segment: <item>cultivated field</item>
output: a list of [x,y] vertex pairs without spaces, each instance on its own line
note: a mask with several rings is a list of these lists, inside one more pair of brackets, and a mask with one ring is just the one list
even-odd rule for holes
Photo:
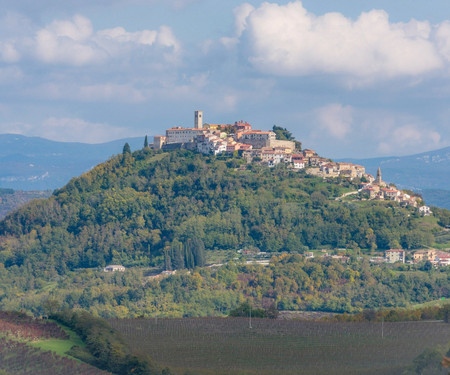
[[447,344],[450,340],[450,324],[439,322],[371,323],[341,323],[282,320],[252,319],[250,328],[248,318],[185,318],[183,319],[158,319],[110,320],[110,324],[124,335],[125,339],[135,352],[147,352],[159,365],[168,366],[182,375],[188,368],[194,374],[249,374],[274,375],[278,374],[327,375],[399,375],[407,365],[427,347]]
[[[94,367],[68,357],[63,353],[75,345],[81,345],[81,341],[74,339],[57,324],[46,320],[36,319],[21,313],[0,311],[0,373],[11,375],[54,375],[58,374],[73,375],[93,375],[110,374]],[[52,349],[46,350],[42,348]]]

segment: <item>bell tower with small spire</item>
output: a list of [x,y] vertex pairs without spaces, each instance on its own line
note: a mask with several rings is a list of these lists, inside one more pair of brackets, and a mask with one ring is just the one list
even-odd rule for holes
[[383,181],[382,180],[381,169],[382,168],[378,167],[375,183],[378,185],[382,185]]

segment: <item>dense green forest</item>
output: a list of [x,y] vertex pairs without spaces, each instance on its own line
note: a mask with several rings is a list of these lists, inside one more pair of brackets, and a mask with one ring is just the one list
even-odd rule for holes
[[[0,224],[0,307],[8,309],[24,308],[38,314],[61,307],[82,307],[104,316],[135,316],[159,311],[163,314],[177,316],[222,315],[248,299],[259,306],[275,303],[282,309],[305,309],[349,312],[384,306],[402,306],[448,296],[449,286],[448,271],[428,272],[418,269],[411,273],[393,273],[389,267],[363,266],[356,256],[363,252],[401,246],[410,249],[431,245],[450,217],[447,210],[437,211],[437,217],[421,219],[416,209],[401,207],[391,202],[353,201],[343,202],[334,199],[355,188],[356,183],[338,179],[327,181],[280,166],[273,169],[256,164],[247,165],[238,155],[218,157],[207,156],[184,150],[168,152],[145,149],[116,156],[58,190],[48,199],[34,201],[6,217]],[[272,267],[254,269],[230,264],[217,270],[197,267],[205,265],[205,254],[224,249],[256,249],[277,255],[281,253],[300,254],[308,250],[322,248],[345,248],[354,255],[351,265],[329,264],[322,260],[304,262],[294,257],[292,261],[275,260]],[[160,282],[148,280],[144,271],[149,266],[164,269],[197,269],[195,273],[183,271]],[[129,270],[123,274],[104,274],[100,269],[108,264],[124,264]]]
[[333,200],[349,189],[349,183],[337,179],[327,182],[281,167],[272,169],[253,164],[244,170],[238,168],[244,161],[238,158],[221,159],[181,150],[176,152],[164,153],[146,149],[119,155],[100,165],[56,191],[50,199],[35,201],[5,218],[0,224],[0,262],[7,267],[30,267],[35,276],[54,271],[61,275],[72,269],[104,266],[110,262],[128,265],[151,265],[162,255],[173,268],[190,267],[203,264],[203,249],[236,249],[248,246],[255,246],[264,252],[299,252],[323,246],[370,249],[383,249],[400,246],[409,249],[431,244],[434,239],[429,227],[423,225],[414,209],[401,208],[392,203],[353,202],[341,203]]

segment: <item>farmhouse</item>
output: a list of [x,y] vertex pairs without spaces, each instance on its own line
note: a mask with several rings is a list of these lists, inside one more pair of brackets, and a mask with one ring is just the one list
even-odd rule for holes
[[115,271],[122,272],[123,272],[127,269],[124,266],[120,265],[108,265],[108,266],[104,268],[104,272],[117,272]]
[[385,256],[387,264],[388,263],[394,263],[398,262],[405,263],[405,251],[401,249],[390,249],[385,252]]
[[424,206],[419,207],[419,213],[423,216],[429,216],[433,213],[432,212],[429,206],[424,205]]

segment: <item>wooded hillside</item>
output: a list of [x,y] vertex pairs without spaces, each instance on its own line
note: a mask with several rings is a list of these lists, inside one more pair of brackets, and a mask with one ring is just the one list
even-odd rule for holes
[[239,168],[245,162],[237,157],[213,157],[182,150],[167,153],[145,149],[129,154],[118,155],[78,178],[74,178],[63,188],[56,191],[49,199],[35,201],[6,217],[0,224],[0,261],[6,267],[25,267],[36,276],[42,276],[49,272],[61,274],[73,269],[103,266],[109,263],[120,263],[126,265],[151,265],[165,258],[167,268],[190,268],[204,263],[203,249],[236,249],[251,245],[268,252],[299,252],[323,246],[371,249],[383,249],[400,246],[409,249],[431,244],[434,236],[429,226],[422,226],[422,220],[413,209],[403,208],[392,202],[336,202],[334,198],[349,190],[350,183],[336,179],[328,182],[280,166],[272,169],[258,165]]

